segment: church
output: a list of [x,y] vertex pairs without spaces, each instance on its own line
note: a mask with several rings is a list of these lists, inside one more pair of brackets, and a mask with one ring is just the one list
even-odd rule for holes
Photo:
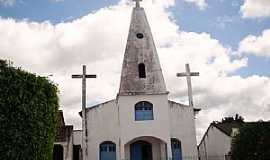
[[87,150],[87,159],[92,160],[165,160],[169,159],[178,160],[186,159],[191,160],[198,160],[195,125],[195,113],[198,109],[168,100],[168,93],[165,83],[157,52],[149,24],[147,20],[146,13],[137,0],[136,5],[133,9],[131,19],[128,37],[122,68],[120,87],[118,94],[115,99],[86,109],[86,122],[87,138],[86,142]]
[[[136,7],[133,8],[127,42],[123,60],[121,78],[119,91],[115,99],[85,109],[85,122],[84,131],[81,138],[83,154],[83,160],[198,160],[195,125],[195,115],[200,109],[194,109],[192,105],[185,105],[168,100],[168,94],[157,52],[151,31],[144,8],[140,6],[140,0],[136,0]],[[67,156],[63,159],[73,159]]]

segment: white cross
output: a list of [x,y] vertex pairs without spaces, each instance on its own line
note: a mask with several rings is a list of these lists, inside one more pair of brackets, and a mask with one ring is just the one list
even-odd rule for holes
[[136,2],[136,8],[140,8],[140,1],[143,1],[141,0],[132,0]]
[[191,76],[199,76],[199,72],[190,72],[190,69],[189,64],[186,64],[186,72],[184,73],[177,73],[177,77],[186,77],[187,79],[188,90],[189,104],[190,107],[193,107],[193,103],[192,90],[191,80]]
[[83,133],[82,142],[83,160],[87,160],[88,154],[88,147],[87,140],[88,135],[87,128],[86,108],[86,79],[89,78],[95,78],[98,76],[94,75],[90,75],[86,74],[86,65],[83,65],[83,74],[78,74],[72,75],[72,78],[77,78],[82,79],[82,127]]

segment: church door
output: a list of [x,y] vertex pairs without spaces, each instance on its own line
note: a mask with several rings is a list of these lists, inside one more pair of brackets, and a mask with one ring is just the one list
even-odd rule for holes
[[182,155],[181,142],[178,140],[174,138],[172,138],[171,141],[172,158],[172,160],[182,160]]
[[73,160],[81,160],[82,159],[81,156],[81,145],[73,145]]
[[139,141],[132,143],[130,146],[130,152],[131,160],[153,160],[152,157],[153,157],[152,154],[152,145],[150,143],[143,141]]
[[63,160],[63,147],[60,145],[54,145],[53,152],[53,160]]
[[100,160],[116,160],[116,145],[112,142],[102,142],[104,143],[100,144]]

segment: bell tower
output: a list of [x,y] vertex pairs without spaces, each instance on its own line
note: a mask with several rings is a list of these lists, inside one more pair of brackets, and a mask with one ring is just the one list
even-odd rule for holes
[[120,87],[117,99],[117,105],[119,113],[119,118],[121,141],[121,147],[120,155],[121,159],[131,159],[140,154],[133,154],[135,151],[134,144],[138,144],[142,140],[152,145],[157,147],[156,151],[153,150],[153,159],[160,159],[161,157],[165,159],[171,158],[170,123],[169,112],[168,95],[157,52],[149,24],[147,20],[145,10],[140,5],[140,0],[135,0],[137,5],[133,8],[128,37],[122,67]]
[[150,27],[148,23],[144,9],[140,5],[139,0],[135,0],[137,5],[133,9],[130,26],[127,43],[122,66],[122,70],[120,86],[119,95],[139,95],[163,94],[167,93],[166,87],[163,76],[158,56],[153,38]]

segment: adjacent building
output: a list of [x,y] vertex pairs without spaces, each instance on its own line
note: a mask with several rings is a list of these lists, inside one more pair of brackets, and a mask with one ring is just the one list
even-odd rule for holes
[[82,138],[82,131],[80,130],[73,130],[73,126],[71,125],[66,125],[64,120],[63,111],[59,110],[58,112],[57,119],[56,133],[53,151],[53,160],[82,160],[82,154],[81,148]]
[[201,160],[228,160],[230,159],[230,155],[232,139],[239,131],[239,128],[242,126],[243,122],[232,120],[233,121],[215,122],[211,123],[198,146],[199,158]]

